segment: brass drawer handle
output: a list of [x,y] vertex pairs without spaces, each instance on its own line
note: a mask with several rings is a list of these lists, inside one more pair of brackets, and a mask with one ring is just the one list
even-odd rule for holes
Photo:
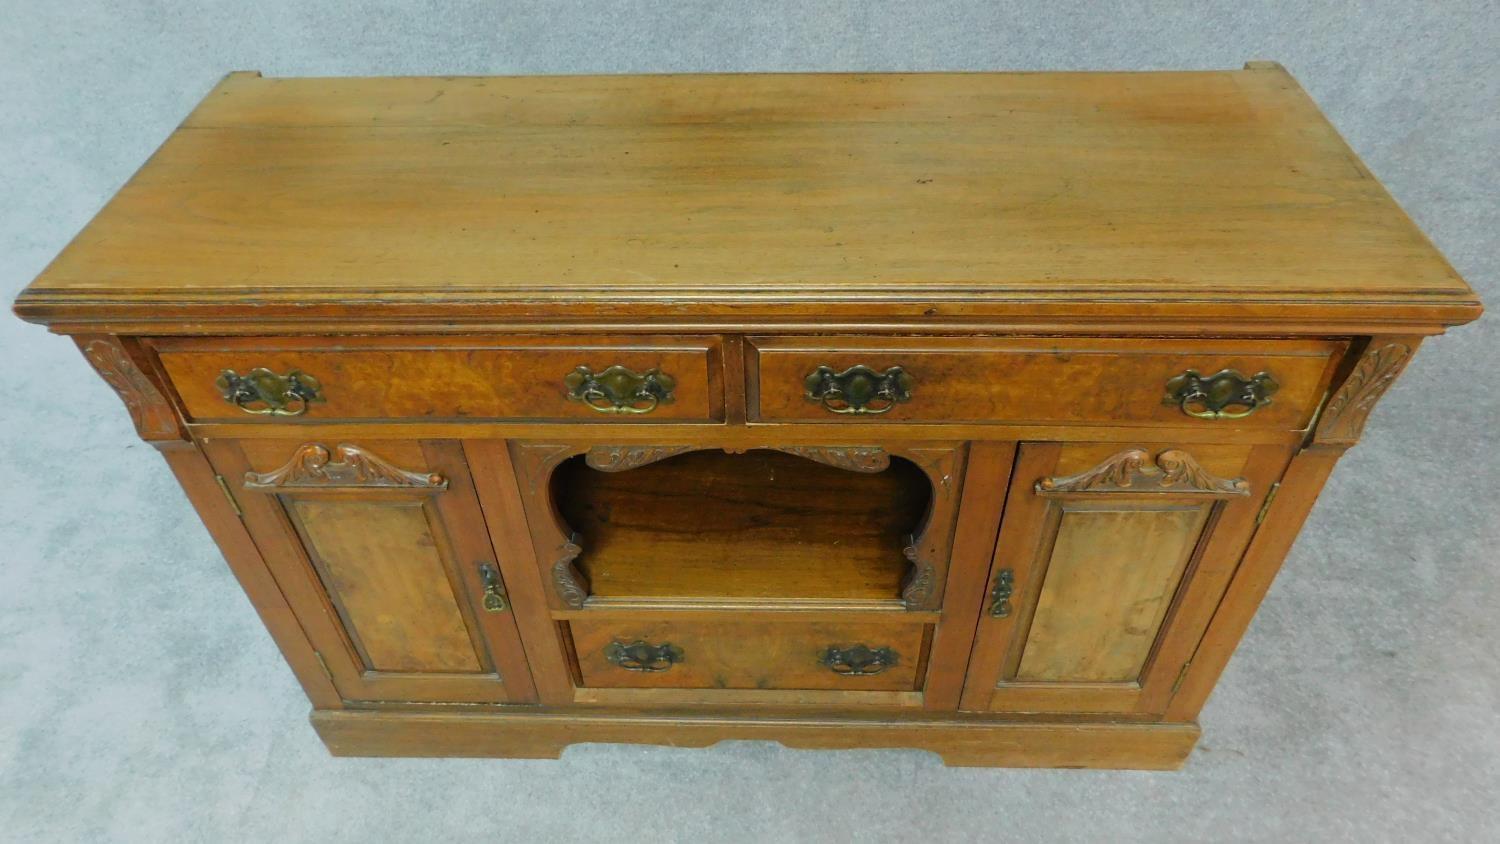
[[500,582],[498,574],[494,566],[488,563],[481,563],[478,567],[478,571],[483,587],[483,595],[482,604],[485,611],[494,613],[503,612],[508,608],[506,597]]
[[1012,570],[1008,568],[1000,571],[997,576],[995,585],[991,595],[990,616],[996,618],[1004,618],[1010,616],[1012,609],[1011,601],[1014,587],[1014,575]]
[[260,415],[299,416],[307,412],[311,403],[324,401],[319,380],[298,370],[292,370],[283,377],[265,368],[255,368],[242,376],[231,369],[225,369],[214,383],[223,399],[248,413]]
[[899,662],[899,655],[893,650],[887,647],[872,649],[862,643],[844,648],[831,646],[825,650],[819,662],[837,674],[853,676],[863,676],[879,674]]
[[659,672],[668,670],[675,664],[683,661],[683,653],[681,649],[669,643],[651,644],[640,639],[628,644],[616,641],[607,646],[603,652],[606,659],[611,663],[626,670],[644,672]]
[[563,379],[569,400],[582,402],[597,412],[612,414],[645,414],[655,410],[659,404],[672,403],[675,379],[654,367],[641,374],[620,365],[614,365],[597,374],[588,366],[580,365]]
[[1167,381],[1163,404],[1179,406],[1184,414],[1201,419],[1239,419],[1247,417],[1263,406],[1271,403],[1271,396],[1279,389],[1279,385],[1269,373],[1262,371],[1249,378],[1232,369],[1225,369],[1207,378],[1191,369]]
[[818,401],[829,411],[842,414],[880,414],[888,412],[897,404],[910,401],[914,378],[899,366],[890,367],[882,373],[863,365],[857,365],[838,373],[828,366],[819,366],[805,378],[805,397],[811,401]]

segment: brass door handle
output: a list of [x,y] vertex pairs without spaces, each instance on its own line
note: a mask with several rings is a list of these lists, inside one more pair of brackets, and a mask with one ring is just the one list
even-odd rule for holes
[[503,612],[509,607],[497,572],[494,566],[488,563],[481,563],[478,567],[478,571],[483,587],[483,593],[482,604],[485,611],[494,613]]
[[653,644],[639,640],[627,644],[619,641],[613,642],[604,649],[604,655],[607,661],[626,670],[645,672],[659,672],[668,670],[675,664],[683,661],[683,653],[681,649],[669,643]]
[[298,370],[292,370],[285,375],[279,375],[266,368],[255,368],[242,376],[232,369],[223,370],[215,383],[223,399],[245,412],[258,415],[299,416],[306,413],[311,403],[324,401],[319,380]]
[[852,646],[844,647],[831,646],[824,651],[819,662],[837,674],[853,676],[864,676],[878,674],[899,663],[899,655],[887,646],[873,649],[863,644],[857,644]]
[[589,366],[580,365],[563,379],[569,400],[582,402],[595,411],[608,414],[646,414],[656,409],[658,405],[672,402],[675,379],[654,367],[641,374],[621,365],[613,365],[596,374]]
[[1247,417],[1263,406],[1271,403],[1271,396],[1279,389],[1279,385],[1269,373],[1262,371],[1249,378],[1232,369],[1226,369],[1206,378],[1194,369],[1189,370],[1168,380],[1163,404],[1178,406],[1184,414],[1201,419],[1239,419]]
[[834,413],[871,415],[889,412],[896,404],[910,401],[914,378],[900,366],[894,366],[880,372],[861,364],[836,373],[830,366],[819,366],[805,377],[805,399],[822,403],[824,408]]
[[996,582],[991,594],[990,616],[996,618],[1004,618],[1009,616],[1012,610],[1011,599],[1014,587],[1014,575],[1012,570],[1008,568],[1000,571],[997,575]]

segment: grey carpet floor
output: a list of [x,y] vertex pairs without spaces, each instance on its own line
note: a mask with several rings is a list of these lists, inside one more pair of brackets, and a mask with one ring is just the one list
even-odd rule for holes
[[[1495,840],[1500,834],[1500,441],[1500,336],[1492,317],[1431,342],[1375,414],[1364,441],[1343,462],[1202,718],[1205,740],[1182,773],[950,770],[920,751],[810,752],[751,742],[698,750],[591,745],[571,748],[561,761],[333,760],[304,721],[308,704],[158,456],[135,438],[122,407],[66,340],[0,316],[0,840],[830,840]],[[1495,2],[1389,3],[1209,2],[1105,5],[1071,2],[524,3],[98,2],[0,0],[0,290],[8,301],[75,233],[227,69],[260,69],[268,75],[814,70],[1223,68],[1257,57],[1285,62],[1462,274],[1500,309],[1500,71],[1500,9]]]

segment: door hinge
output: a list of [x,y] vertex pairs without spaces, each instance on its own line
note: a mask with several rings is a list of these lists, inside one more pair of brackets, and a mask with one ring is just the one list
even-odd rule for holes
[[1277,482],[1272,484],[1268,493],[1259,510],[1255,519],[1255,525],[1259,525],[1263,523],[1282,483]]
[[232,509],[237,517],[243,518],[243,513],[238,503],[232,494],[225,478],[221,475],[215,474],[216,481]]
[[1176,694],[1184,682],[1192,663],[1189,661],[1184,663],[1171,688],[1170,694]]

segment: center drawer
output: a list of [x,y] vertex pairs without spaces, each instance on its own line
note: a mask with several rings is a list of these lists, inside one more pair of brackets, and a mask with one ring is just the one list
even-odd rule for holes
[[717,421],[723,416],[723,369],[718,336],[550,337],[513,336],[462,338],[275,338],[157,339],[159,357],[191,420],[203,422],[380,420],[549,420],[585,422]]
[[609,688],[750,689],[815,690],[833,689],[913,691],[920,685],[919,667],[925,663],[926,627],[920,624],[862,623],[608,621],[577,619],[568,622],[584,687]]
[[748,384],[752,419],[769,422],[992,423],[1051,425],[1169,426],[1301,430],[1310,423],[1348,342],[1342,340],[1302,339],[1018,338],[752,337]]

